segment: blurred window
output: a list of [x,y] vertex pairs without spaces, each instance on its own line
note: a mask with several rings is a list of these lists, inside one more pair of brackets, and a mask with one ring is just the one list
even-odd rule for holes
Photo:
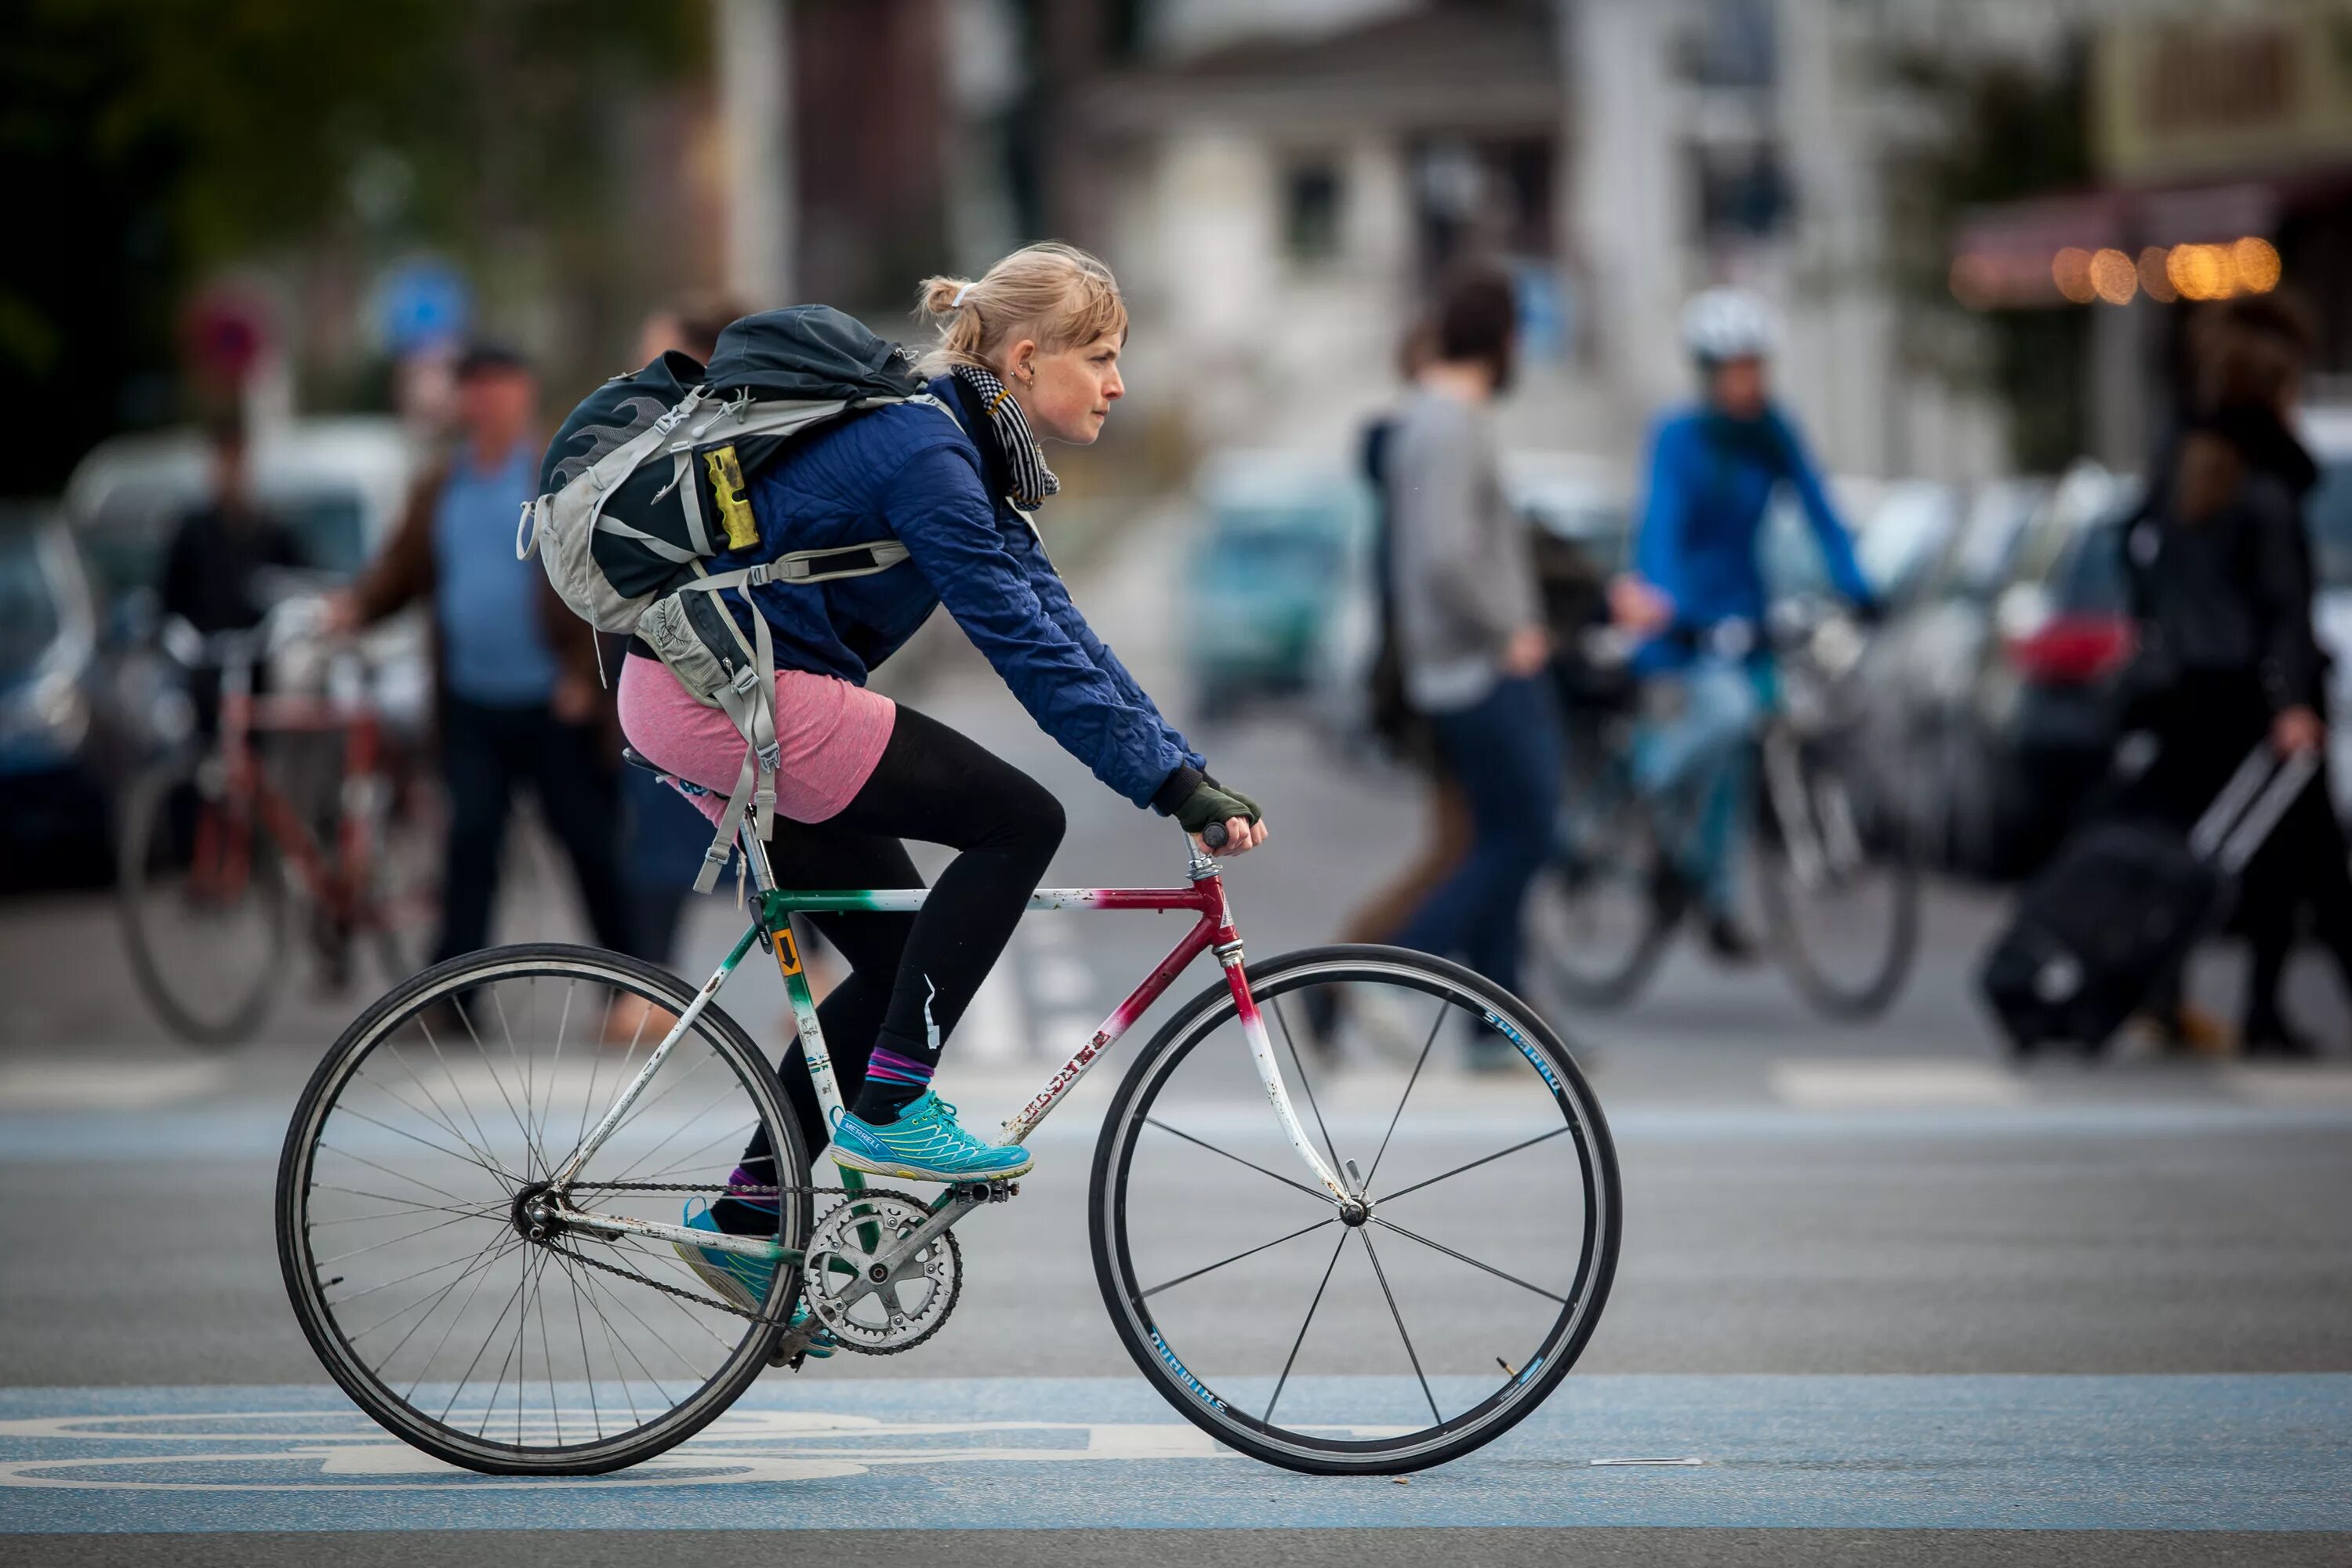
[[2325,465],[2320,481],[2305,500],[2305,514],[2315,549],[2315,569],[2320,586],[2330,588],[2352,587],[2352,458]]
[[1326,160],[1297,163],[1289,170],[1286,183],[1284,232],[1286,253],[1293,261],[1318,262],[1336,257],[1340,250],[1343,186],[1339,170]]
[[1683,76],[1700,87],[1767,90],[1775,85],[1777,75],[1777,54],[1773,0],[1708,0],[1699,9],[1688,32],[1684,35],[1679,51]]
[[2079,544],[2060,575],[2058,605],[2061,613],[2084,615],[2121,615],[2127,610],[2127,585],[2123,546],[2125,529],[2121,519],[2098,523],[2080,535]]
[[303,564],[310,570],[336,576],[354,575],[366,563],[363,504],[356,492],[337,490],[270,497],[266,503],[291,534]]
[[1766,238],[1780,230],[1791,209],[1790,188],[1775,149],[1768,143],[1733,149],[1701,147],[1694,150],[1702,238]]
[[[201,503],[201,493],[174,485],[124,485],[115,488],[84,530],[84,548],[109,600],[132,589],[158,587],[173,533],[186,512]],[[338,489],[264,492],[261,504],[289,531],[305,568],[336,577],[354,575],[367,560],[363,500],[357,491]]]
[[30,528],[0,529],[0,679],[22,676],[37,663],[59,633],[61,619],[56,584],[51,581],[39,547],[39,534]]

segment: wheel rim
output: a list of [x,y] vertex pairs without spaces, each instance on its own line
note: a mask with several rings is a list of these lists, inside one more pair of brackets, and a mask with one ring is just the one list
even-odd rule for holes
[[[1257,998],[1308,1134],[1343,1173],[1352,1160],[1372,1201],[1360,1225],[1307,1183],[1248,1066],[1229,1003],[1210,1009],[1150,1064],[1116,1131],[1104,1193],[1116,1300],[1148,1367],[1197,1421],[1250,1445],[1310,1464],[1395,1468],[1475,1445],[1525,1414],[1573,1359],[1597,1314],[1613,1250],[1613,1179],[1597,1112],[1550,1060],[1526,1021],[1445,974],[1396,963],[1354,961],[1285,973],[1260,984]],[[1349,1015],[1381,1007],[1409,1009],[1422,1040],[1413,1062],[1385,1074],[1334,1079],[1311,1053],[1307,1035],[1334,1005],[1343,1037]],[[1470,1051],[1481,1070],[1466,1083],[1459,1075]],[[1480,1018],[1506,1031],[1471,1032]]]
[[[546,1181],[646,1060],[687,998],[620,970],[518,958],[510,963],[459,961],[456,973],[429,973],[409,999],[364,1027],[305,1107],[286,1182],[289,1283],[330,1368],[381,1420],[467,1463],[521,1467],[581,1462],[683,1436],[717,1413],[763,1359],[772,1331],[743,1309],[780,1319],[797,1291],[795,1271],[782,1268],[764,1300],[729,1299],[663,1239],[598,1236],[544,1220]],[[751,1133],[778,1116],[774,1096],[752,1087],[757,1054],[729,1047],[720,1023],[707,1013],[680,1041],[572,1191],[577,1205],[604,1214],[677,1224],[689,1204],[724,1199]],[[768,1239],[805,1236],[806,1197],[781,1194]]]

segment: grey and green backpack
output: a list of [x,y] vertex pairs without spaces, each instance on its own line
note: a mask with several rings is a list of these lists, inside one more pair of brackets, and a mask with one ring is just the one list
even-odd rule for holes
[[857,411],[905,401],[929,401],[906,352],[832,307],[804,306],[747,316],[724,330],[707,369],[684,353],[667,353],[637,372],[609,380],[575,407],[551,441],[542,463],[539,496],[523,509],[517,553],[538,552],[553,587],[572,610],[602,631],[636,635],[702,704],[725,711],[747,740],[746,757],[695,887],[708,891],[731,852],[737,826],[749,809],[761,838],[772,837],[779,751],[772,716],[774,662],[768,622],[754,611],[750,639],[718,597],[723,591],[776,582],[814,583],[881,573],[908,558],[898,542],[779,553],[751,564],[711,572],[707,562],[761,543],[749,500],[749,483],[794,437]]

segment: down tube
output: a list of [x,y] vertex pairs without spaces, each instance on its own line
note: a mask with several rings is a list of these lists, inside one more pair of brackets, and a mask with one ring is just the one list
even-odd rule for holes
[[1000,1144],[1021,1143],[1101,1056],[1159,999],[1184,968],[1216,942],[1224,923],[1221,912],[1203,911],[1201,919],[1155,968],[1016,1117],[1004,1123]]

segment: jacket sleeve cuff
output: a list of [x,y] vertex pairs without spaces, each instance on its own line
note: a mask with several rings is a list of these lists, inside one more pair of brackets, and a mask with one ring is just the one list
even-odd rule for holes
[[1162,816],[1173,816],[1185,800],[1204,782],[1204,775],[1200,769],[1187,763],[1173,769],[1151,796],[1150,807]]

